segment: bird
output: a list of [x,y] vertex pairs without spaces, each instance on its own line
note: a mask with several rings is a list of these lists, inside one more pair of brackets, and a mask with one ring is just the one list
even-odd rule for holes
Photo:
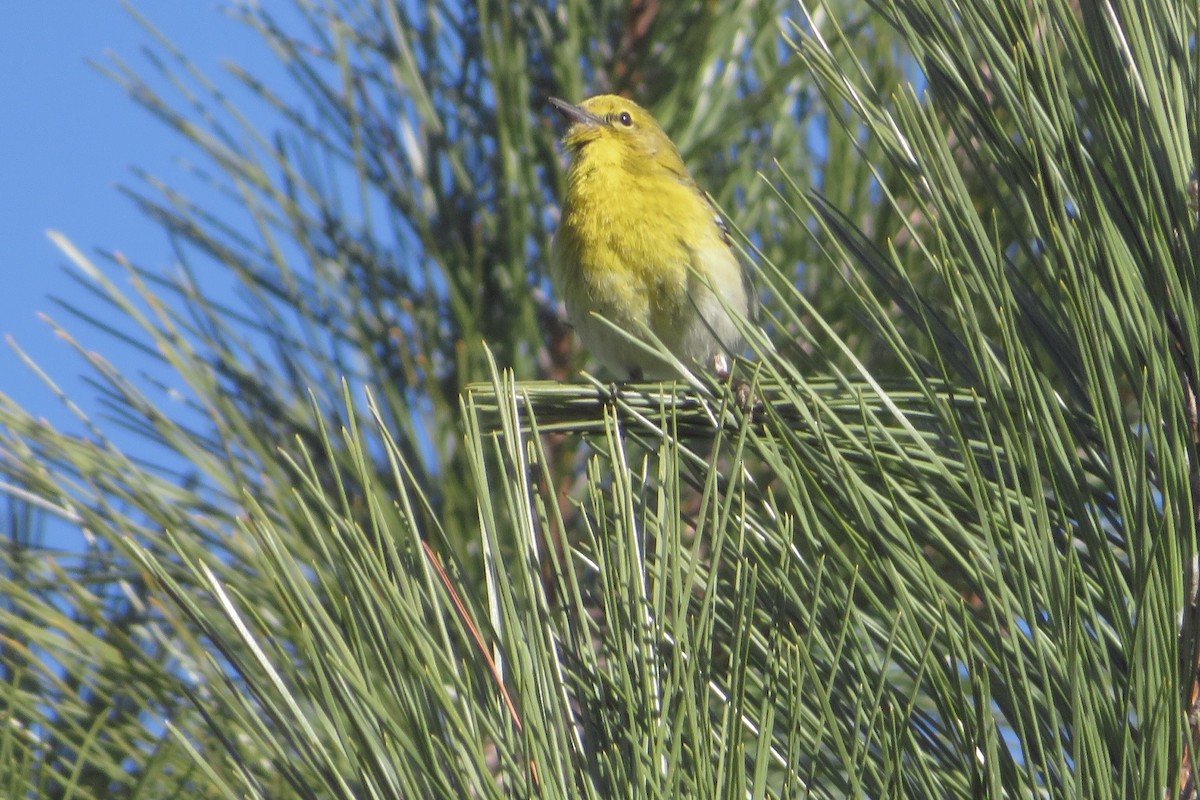
[[560,216],[551,251],[551,280],[584,347],[621,381],[668,380],[682,376],[673,362],[629,341],[597,317],[640,339],[648,329],[685,367],[710,369],[722,380],[730,375],[730,358],[741,351],[744,340],[727,308],[752,321],[759,305],[749,273],[735,253],[729,231],[710,200],[692,178],[677,148],[647,109],[624,97],[602,94],[575,105],[554,97],[548,102],[569,124],[561,143],[570,158]]

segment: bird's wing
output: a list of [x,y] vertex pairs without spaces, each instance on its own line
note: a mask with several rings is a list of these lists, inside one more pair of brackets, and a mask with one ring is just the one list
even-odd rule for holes
[[[749,265],[735,254],[740,268],[740,276],[743,290],[747,299],[747,305],[746,318],[753,322],[758,322],[759,302],[759,296],[753,281],[753,277]],[[726,223],[710,197],[707,193],[703,193],[713,212],[713,218],[723,240],[728,247],[733,251],[733,240],[732,235]]]

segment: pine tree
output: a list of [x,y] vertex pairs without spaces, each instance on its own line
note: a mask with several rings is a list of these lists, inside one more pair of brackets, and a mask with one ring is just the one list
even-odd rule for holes
[[[82,797],[1193,797],[1200,629],[1196,608],[1200,489],[1197,160],[1200,156],[1200,12],[1185,0],[822,3],[807,11],[789,2],[363,2],[234,10],[277,54],[289,83],[276,87],[236,67],[212,82],[153,28],[153,79],[115,59],[108,74],[190,146],[197,175],[232,201],[213,208],[146,174],[125,193],[171,237],[177,261],[151,265],[57,240],[95,304],[70,301],[59,332],[78,349],[97,396],[77,399],[83,435],[53,428],[0,394],[0,483],[10,515],[0,597],[3,786],[13,796]],[[735,367],[751,399],[702,374],[674,383],[615,386],[587,375],[544,276],[563,167],[545,97],[581,98],[601,90],[629,94],[652,110],[735,227],[763,294],[764,320],[744,326],[753,356]],[[52,552],[38,534],[50,523],[79,532],[82,554]],[[153,360],[143,376],[121,367],[132,354]],[[214,287],[233,280],[241,295],[232,303]]]

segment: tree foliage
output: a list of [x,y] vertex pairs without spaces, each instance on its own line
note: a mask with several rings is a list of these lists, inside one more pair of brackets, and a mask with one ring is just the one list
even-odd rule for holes
[[[264,130],[154,29],[153,79],[116,60],[107,71],[195,150],[198,175],[226,199],[209,205],[148,174],[126,194],[169,235],[177,260],[166,269],[60,244],[93,302],[65,302],[102,417],[79,435],[57,430],[0,395],[0,460],[12,531],[4,557],[3,734],[10,793],[67,797],[864,796],[1192,797],[1197,665],[1196,545],[1200,524],[1196,382],[1200,242],[1195,185],[1200,144],[1200,20],[1193,3],[905,0],[797,6],[787,2],[422,3],[366,1],[294,6],[283,19],[254,4],[233,9],[279,56],[288,85],[275,87],[231,64],[243,101],[275,115]],[[614,386],[585,376],[543,272],[562,172],[545,98],[604,91],[627,92],[652,109],[743,237],[764,294],[765,320],[745,328],[753,356],[736,367],[753,401],[700,374],[672,385]],[[81,554],[50,552],[36,534],[42,518],[79,530]],[[138,378],[98,352],[105,335],[155,360]],[[139,437],[144,450],[115,445],[112,429]],[[239,287],[236,302],[213,289],[224,279]]]

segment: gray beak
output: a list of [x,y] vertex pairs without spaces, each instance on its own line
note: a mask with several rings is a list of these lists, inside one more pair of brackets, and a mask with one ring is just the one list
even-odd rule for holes
[[606,124],[605,120],[589,113],[580,107],[560,99],[551,97],[548,101],[550,105],[572,124],[582,124],[590,126],[598,126]]

